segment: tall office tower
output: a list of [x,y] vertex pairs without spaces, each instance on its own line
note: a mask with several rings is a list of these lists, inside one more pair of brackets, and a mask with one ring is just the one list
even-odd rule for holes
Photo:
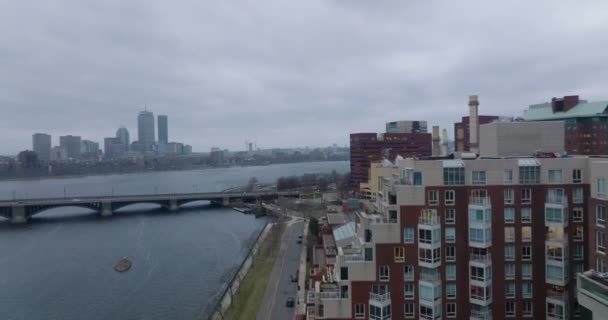
[[118,129],[116,133],[116,139],[117,137],[119,143],[123,145],[124,145],[124,150],[125,152],[129,150],[130,142],[130,138],[129,131],[123,126]]
[[141,151],[143,152],[152,151],[155,140],[155,134],[154,113],[146,111],[140,111],[138,118],[138,140],[141,146]]
[[36,152],[40,161],[47,162],[50,160],[51,152],[51,137],[49,134],[39,133],[35,133],[33,136],[33,151]]
[[157,119],[158,123],[158,140],[159,144],[167,144],[168,142],[168,117],[165,115],[158,115]]
[[60,136],[60,146],[65,149],[67,153],[67,157],[71,159],[80,159],[81,155],[81,136],[76,136],[68,135],[66,136]]

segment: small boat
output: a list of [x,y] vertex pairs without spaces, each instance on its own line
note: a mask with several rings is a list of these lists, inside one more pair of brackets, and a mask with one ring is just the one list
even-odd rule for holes
[[132,264],[130,260],[126,258],[123,258],[115,265],[114,269],[118,272],[124,272],[128,271],[131,267]]

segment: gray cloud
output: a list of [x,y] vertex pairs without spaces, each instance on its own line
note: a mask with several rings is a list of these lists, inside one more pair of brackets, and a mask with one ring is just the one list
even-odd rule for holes
[[346,144],[350,132],[382,131],[385,120],[425,119],[452,131],[452,124],[465,114],[468,94],[480,94],[482,114],[519,115],[528,104],[546,101],[553,96],[578,93],[591,100],[605,99],[607,65],[605,59],[608,36],[608,3],[596,1],[572,4],[549,1],[514,1],[502,3],[474,1],[442,2],[314,0],[306,1],[126,1],[26,0],[0,2],[0,105],[2,124],[0,128],[1,153],[13,153],[31,146],[31,133],[40,131],[52,133],[56,144],[60,134],[78,134],[97,141],[113,134],[119,125],[126,125],[135,138],[137,112],[146,106],[157,114],[169,114],[171,140],[192,144],[196,150],[205,151],[214,145],[241,150],[245,139],[256,140],[261,147]]

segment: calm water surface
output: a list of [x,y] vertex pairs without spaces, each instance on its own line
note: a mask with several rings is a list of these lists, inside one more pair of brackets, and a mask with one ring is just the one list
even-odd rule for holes
[[[30,224],[15,227],[0,219],[0,319],[196,319],[205,317],[225,285],[246,254],[250,245],[266,222],[228,209],[197,207],[170,213],[157,210],[154,205],[133,205],[115,213],[111,219],[100,219],[94,213],[78,208],[58,208],[36,215]],[[245,184],[254,175],[261,182],[272,182],[282,175],[337,171],[343,173],[349,170],[349,162],[317,162],[309,163],[188,171],[98,176],[58,179],[11,181],[0,182],[0,199],[31,197],[62,197],[66,191],[68,196],[111,194],[128,194],[205,191],[219,191],[227,187]],[[121,274],[113,270],[114,264],[123,257],[130,257],[134,263],[130,271]]]

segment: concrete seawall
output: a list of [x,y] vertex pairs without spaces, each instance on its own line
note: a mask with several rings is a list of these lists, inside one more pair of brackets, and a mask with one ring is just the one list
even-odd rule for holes
[[222,320],[226,311],[232,303],[234,294],[237,292],[242,281],[251,267],[255,256],[258,252],[262,243],[269,233],[270,229],[275,225],[271,223],[267,223],[252,246],[247,255],[230,282],[230,283],[223,293],[208,319],[211,320]]

